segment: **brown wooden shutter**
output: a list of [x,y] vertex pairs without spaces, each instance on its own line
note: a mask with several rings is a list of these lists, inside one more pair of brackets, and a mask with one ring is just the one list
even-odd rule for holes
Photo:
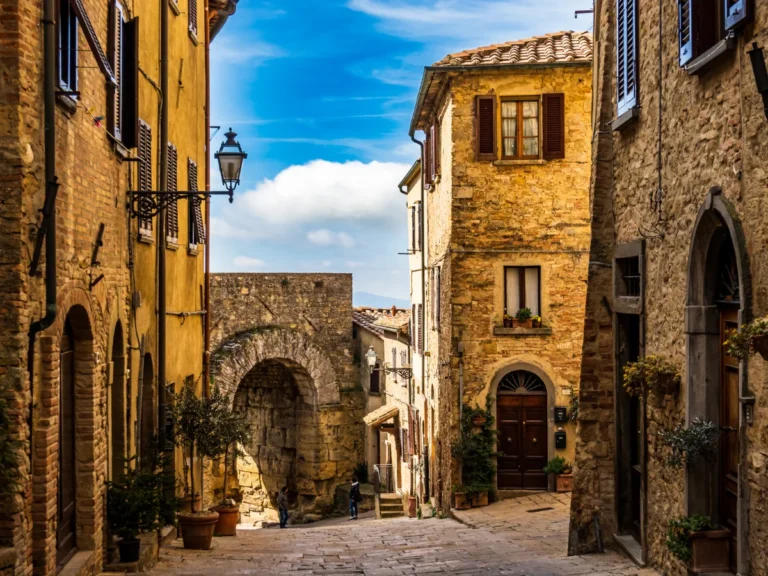
[[422,206],[419,202],[417,209],[417,226],[418,234],[417,238],[418,244],[418,250],[420,251],[424,249],[423,244],[424,239],[423,228],[423,219]]
[[417,325],[418,347],[419,353],[423,355],[423,342],[422,338],[423,330],[423,304],[417,304]]
[[90,48],[93,53],[99,68],[106,79],[112,86],[116,85],[114,73],[106,55],[98,39],[98,37],[91,22],[82,0],[69,0],[69,3],[75,14],[80,24]]
[[139,18],[137,17],[123,24],[123,54],[121,75],[122,79],[122,92],[121,105],[122,109],[121,136],[123,145],[131,149],[138,145],[139,123]]
[[423,168],[426,183],[428,189],[433,180],[432,169],[432,160],[431,137],[431,133],[430,129],[426,129],[426,140],[424,146],[424,160],[422,168]]
[[197,26],[197,0],[188,0],[188,12],[189,26],[189,30],[193,35],[197,36],[198,29]]
[[476,96],[476,158],[480,161],[492,161],[496,160],[496,104],[494,96]]
[[[201,205],[201,201],[196,199],[190,199],[190,211],[191,215],[190,222],[191,227],[190,232],[190,244],[201,244],[205,242],[205,232],[202,215]],[[198,191],[198,171],[197,164],[190,159],[188,162],[188,169],[189,191]]]
[[109,29],[109,51],[111,64],[115,79],[116,85],[109,88],[110,101],[108,115],[108,129],[118,141],[122,139],[121,129],[122,103],[123,43],[124,38],[123,34],[124,18],[122,7],[117,0],[113,0],[109,7],[110,22]]
[[436,122],[434,129],[434,161],[435,173],[438,177],[441,173],[441,125]]
[[[167,192],[178,192],[177,178],[178,170],[178,152],[175,146],[170,143],[168,145],[168,180],[166,188]],[[168,203],[167,216],[167,235],[168,239],[175,243],[178,239],[179,226],[178,223],[178,201],[175,199]]]
[[543,158],[548,160],[565,158],[565,125],[564,102],[564,94],[543,94],[543,123],[544,127],[543,142]]
[[416,210],[415,206],[412,206],[410,211],[411,221],[411,251],[415,252],[417,250],[416,221]]
[[[138,178],[138,185],[139,191],[147,192],[153,190],[152,167],[152,131],[150,126],[144,122],[140,121],[139,131],[138,154],[139,159]],[[151,234],[153,225],[152,217],[139,217],[139,227],[141,231]]]
[[435,182],[437,173],[436,166],[436,149],[435,145],[436,141],[435,128],[434,122],[430,127],[430,136],[429,140],[430,152],[430,176],[431,182]]

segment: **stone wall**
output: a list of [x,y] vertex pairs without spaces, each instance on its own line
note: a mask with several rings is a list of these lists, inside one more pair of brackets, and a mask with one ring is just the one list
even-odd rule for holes
[[[358,376],[353,361],[352,319],[352,275],[327,274],[217,274],[212,277],[212,324],[214,348],[212,367],[214,380],[233,400],[235,410],[244,410],[252,424],[253,441],[246,449],[247,456],[238,462],[236,478],[243,497],[243,514],[273,512],[275,491],[287,484],[295,516],[327,512],[332,509],[336,486],[349,480],[355,467],[364,457],[365,436],[362,421],[364,397],[357,383]],[[221,497],[221,471],[214,469],[209,488]]]
[[[681,369],[684,386],[677,396],[645,406],[647,445],[645,539],[648,562],[670,574],[685,574],[685,567],[669,553],[664,544],[668,519],[686,513],[692,503],[686,496],[686,484],[696,480],[694,473],[684,476],[662,464],[666,451],[658,434],[694,413],[697,407],[688,401],[694,388],[719,377],[692,374],[702,359],[688,356],[696,327],[686,328],[686,305],[691,303],[689,264],[697,217],[712,212],[706,208],[718,204],[742,232],[733,237],[737,252],[744,254],[741,321],[768,315],[768,252],[768,217],[763,207],[768,175],[764,168],[768,144],[766,121],[747,53],[754,41],[763,47],[768,39],[768,7],[756,2],[753,22],[736,34],[734,50],[724,54],[695,76],[678,65],[678,33],[677,2],[663,0],[662,59],[659,70],[659,3],[639,3],[639,118],[605,140],[599,138],[593,190],[593,233],[603,244],[594,243],[591,260],[600,262],[613,257],[611,239],[623,244],[645,237],[645,355],[663,355]],[[609,473],[598,472],[611,466],[613,446],[603,449],[594,440],[606,441],[613,432],[597,430],[596,421],[610,422],[613,416],[613,363],[605,313],[599,310],[604,297],[610,305],[610,284],[604,273],[591,275],[587,331],[592,333],[585,346],[582,401],[593,410],[581,427],[579,467],[575,484],[571,551],[590,545],[586,525],[592,512],[598,512],[604,526],[615,526]],[[768,501],[768,484],[765,480],[768,426],[767,363],[758,355],[741,364],[740,444],[740,573],[762,574],[768,572],[768,556],[764,544],[768,528],[765,506]],[[595,132],[606,130],[605,121],[616,117],[616,100],[613,2],[599,2],[596,16],[601,40],[598,81],[600,106]],[[649,201],[657,190],[660,177],[664,195],[660,213]],[[751,396],[755,397],[754,425],[747,424],[744,413]],[[660,121],[662,170],[658,172]],[[601,217],[611,210],[616,222]],[[659,73],[663,90],[660,112]],[[722,192],[709,195],[711,188],[719,187]],[[588,323],[602,322],[600,330]]]
[[[439,375],[440,397],[438,451],[442,455],[438,479],[443,507],[449,506],[451,486],[460,482],[449,448],[457,433],[459,374],[458,343],[463,342],[464,403],[483,406],[487,395],[494,395],[497,375],[516,366],[540,370],[549,384],[550,406],[570,404],[569,391],[578,389],[580,369],[589,239],[590,113],[591,109],[590,66],[534,70],[473,71],[451,74],[449,93],[445,95],[440,114],[452,132],[441,137],[451,161],[443,161],[442,174],[434,192],[428,196],[430,266],[441,265],[443,308],[440,325],[431,341],[439,347],[430,372]],[[545,93],[565,93],[566,156],[564,160],[506,163],[477,162],[474,149],[475,96],[493,94],[497,97]],[[517,265],[541,266],[541,315],[551,334],[500,334],[504,311],[504,267]],[[558,453],[572,461],[575,431],[572,424],[563,425],[569,438],[566,450]],[[549,457],[555,456],[553,413],[550,409],[548,434],[551,446]],[[445,206],[450,206],[450,223],[444,222]]]

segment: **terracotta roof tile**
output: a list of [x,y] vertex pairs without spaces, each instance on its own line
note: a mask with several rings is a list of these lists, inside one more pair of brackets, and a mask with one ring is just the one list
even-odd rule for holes
[[393,309],[387,308],[380,308],[358,307],[353,310],[353,322],[379,335],[384,336],[384,330],[400,330],[408,326],[410,319],[410,310],[395,308],[393,313]]
[[446,66],[476,66],[506,64],[550,64],[574,62],[588,62],[592,61],[593,43],[591,34],[584,32],[562,31],[541,36],[482,47],[451,54],[434,64],[435,67]]

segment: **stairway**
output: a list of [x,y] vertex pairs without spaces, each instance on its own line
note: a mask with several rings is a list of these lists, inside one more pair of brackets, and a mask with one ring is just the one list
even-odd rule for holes
[[404,512],[403,501],[400,495],[392,493],[385,493],[376,496],[377,500],[376,512],[379,519],[386,519],[404,516]]

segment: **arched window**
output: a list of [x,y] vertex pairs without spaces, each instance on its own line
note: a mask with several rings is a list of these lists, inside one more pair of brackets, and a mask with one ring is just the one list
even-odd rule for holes
[[509,373],[504,376],[499,383],[498,389],[498,393],[515,394],[537,394],[546,393],[546,386],[542,379],[534,373],[523,370],[517,370]]

